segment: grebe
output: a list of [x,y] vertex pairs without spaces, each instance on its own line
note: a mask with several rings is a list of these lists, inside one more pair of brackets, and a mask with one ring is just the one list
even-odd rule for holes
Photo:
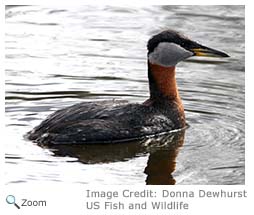
[[179,94],[175,77],[175,68],[178,63],[192,56],[221,57],[230,57],[225,53],[209,48],[191,40],[178,32],[171,30],[166,30],[154,36],[149,40],[147,45],[148,53],[148,74],[150,94],[150,98],[140,104],[130,104],[125,101],[115,101],[83,102],[57,111],[50,115],[39,125],[29,132],[27,138],[41,145],[68,144],[79,144],[102,143],[122,142],[171,131],[186,127],[184,109]]

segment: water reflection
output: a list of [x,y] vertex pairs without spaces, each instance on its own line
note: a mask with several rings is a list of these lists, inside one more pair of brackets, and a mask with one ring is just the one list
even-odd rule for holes
[[173,135],[170,136],[172,137],[167,137],[160,140],[160,143],[164,142],[166,146],[162,147],[156,148],[156,150],[151,150],[150,153],[146,168],[145,169],[145,173],[147,174],[146,183],[148,185],[174,185],[177,181],[173,178],[172,174],[175,170],[176,166],[176,159],[181,146],[183,145],[184,141],[185,130]]
[[183,145],[184,141],[185,130],[178,132],[142,140],[121,144],[120,143],[99,145],[58,145],[50,146],[56,156],[68,156],[72,157],[77,158],[79,162],[86,164],[106,163],[122,161],[127,161],[133,158],[143,156],[149,154],[146,168],[145,168],[144,172],[147,176],[146,180],[146,184],[151,185],[164,185],[168,184],[172,185],[176,183],[175,179],[173,178],[172,174],[175,170],[176,166],[176,161],[177,155],[181,146]]

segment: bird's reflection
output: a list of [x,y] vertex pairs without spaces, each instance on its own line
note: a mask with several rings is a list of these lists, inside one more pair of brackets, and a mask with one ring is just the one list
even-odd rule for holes
[[104,163],[114,162],[121,161],[126,161],[131,159],[135,157],[146,156],[144,155],[149,154],[147,165],[144,171],[147,176],[146,180],[146,184],[153,185],[175,184],[175,180],[172,175],[175,169],[176,165],[176,158],[180,148],[184,142],[184,138],[185,130],[183,130],[178,132],[151,138],[132,142],[124,143],[101,145],[58,145],[53,147],[53,151],[56,156],[69,156],[77,158],[79,162],[87,164]]

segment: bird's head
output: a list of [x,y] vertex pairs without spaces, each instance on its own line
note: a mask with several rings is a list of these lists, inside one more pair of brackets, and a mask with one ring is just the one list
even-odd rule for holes
[[179,62],[184,60],[192,56],[216,57],[230,57],[226,53],[204,46],[186,37],[178,32],[171,30],[167,30],[153,36],[148,42],[147,46],[148,50],[148,57],[149,63],[155,64],[166,67],[175,66]]

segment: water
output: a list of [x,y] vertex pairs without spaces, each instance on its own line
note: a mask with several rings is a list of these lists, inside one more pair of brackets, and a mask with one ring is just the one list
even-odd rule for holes
[[[6,183],[51,182],[63,183],[67,182],[89,184],[93,183],[104,184],[245,184],[244,94],[244,7],[240,6],[153,6],[130,8],[104,6],[60,7],[24,6],[22,7],[7,7],[6,12],[6,112],[6,134],[9,140],[5,142],[6,164]],[[232,57],[224,60],[193,59],[180,63],[177,69],[177,79],[185,109],[187,121],[190,126],[186,131],[175,136],[161,137],[156,142],[169,144],[153,146],[146,141],[142,143],[133,143],[105,147],[99,146],[62,147],[55,149],[42,148],[24,139],[23,135],[30,130],[49,114],[58,109],[83,101],[94,101],[117,98],[129,100],[131,102],[143,102],[148,96],[148,88],[146,66],[146,43],[150,36],[167,27],[183,32],[192,38],[209,47],[225,51]]]

